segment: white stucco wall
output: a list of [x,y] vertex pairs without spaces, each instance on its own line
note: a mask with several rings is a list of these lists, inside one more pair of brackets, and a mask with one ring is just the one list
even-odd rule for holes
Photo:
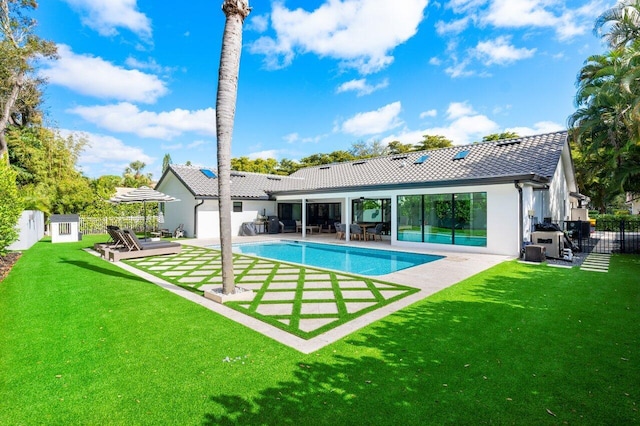
[[[390,198],[392,207],[391,236],[391,244],[400,247],[415,247],[426,248],[431,247],[437,250],[444,250],[458,252],[470,252],[515,255],[519,253],[520,247],[518,231],[519,227],[518,214],[518,193],[513,183],[507,184],[483,186],[466,186],[451,188],[416,188],[400,190],[389,190],[353,192],[345,192],[325,194],[310,194],[308,198],[312,198],[314,202],[329,201],[342,203],[343,223],[350,215],[350,201],[361,197],[370,198]],[[487,247],[458,246],[454,245],[397,241],[397,197],[403,195],[418,195],[452,193],[469,193],[472,192],[487,192]],[[279,202],[296,201],[302,199],[300,195],[285,195],[277,197]]]
[[30,210],[25,210],[22,213],[17,225],[17,227],[19,234],[18,240],[8,246],[8,250],[27,250],[44,237],[44,214],[42,211]]
[[[235,236],[239,234],[242,223],[247,222],[252,222],[257,219],[258,214],[262,214],[264,210],[268,216],[275,213],[275,201],[252,200],[233,200],[242,202],[243,212],[232,212],[231,216],[232,228],[232,235]],[[219,227],[219,213],[217,200],[206,200],[204,204],[198,207],[198,229],[197,238],[217,238],[220,236]]]
[[166,177],[156,189],[161,192],[178,198],[180,201],[165,203],[164,208],[164,215],[165,223],[160,227],[174,231],[180,224],[184,224],[184,229],[188,237],[194,237],[194,208],[196,201],[194,197],[174,175],[170,173]]

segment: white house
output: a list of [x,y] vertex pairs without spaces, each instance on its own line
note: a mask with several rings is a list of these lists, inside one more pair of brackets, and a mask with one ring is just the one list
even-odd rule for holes
[[[518,255],[524,241],[529,241],[533,222],[570,220],[571,208],[578,207],[583,197],[578,192],[566,131],[547,134],[366,159],[304,168],[288,177],[241,172],[233,172],[231,188],[234,205],[232,232],[237,235],[241,224],[266,216],[276,215],[282,221],[298,220],[305,224],[328,226],[336,222],[380,224],[392,245],[407,247],[434,247],[456,251]],[[209,169],[171,165],[157,184],[158,190],[178,198],[183,201],[166,204],[165,217],[169,227],[183,223],[188,235],[203,238],[218,237],[217,183],[215,172]]]

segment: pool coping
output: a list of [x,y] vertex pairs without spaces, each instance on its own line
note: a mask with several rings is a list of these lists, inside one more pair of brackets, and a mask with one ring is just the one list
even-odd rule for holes
[[[435,253],[430,249],[430,253],[446,256],[441,259],[385,275],[376,276],[375,279],[408,286],[419,289],[419,291],[364,314],[319,335],[308,339],[304,339],[236,310],[218,303],[122,262],[114,262],[113,264],[156,285],[181,297],[245,326],[285,345],[305,354],[309,354],[335,342],[368,325],[456,283],[504,261],[513,259],[507,256],[478,254],[439,252]],[[182,240],[182,244],[203,247],[214,244],[211,240]],[[323,268],[311,267],[318,270]]]

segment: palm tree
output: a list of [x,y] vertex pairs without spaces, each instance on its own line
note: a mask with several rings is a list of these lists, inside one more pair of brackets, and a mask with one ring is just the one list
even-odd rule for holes
[[[619,49],[631,44],[640,37],[640,0],[626,0],[616,4],[615,6],[607,10],[599,16],[595,23],[594,32],[600,37],[604,38],[612,49]],[[604,28],[607,24],[611,24],[605,31]]]
[[236,104],[238,79],[242,41],[242,27],[244,20],[250,12],[248,0],[224,0],[222,9],[226,17],[222,46],[219,72],[216,108],[217,143],[218,177],[219,205],[220,239],[222,254],[222,280],[223,294],[233,294],[235,290],[235,281],[233,267],[233,260],[231,230],[231,214],[232,206],[230,190],[231,152],[231,146]]

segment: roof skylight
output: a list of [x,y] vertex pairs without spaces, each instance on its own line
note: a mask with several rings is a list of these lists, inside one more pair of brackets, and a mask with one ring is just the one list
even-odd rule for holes
[[429,157],[429,155],[424,155],[420,157],[413,163],[416,164],[423,164]]
[[199,170],[209,179],[214,179],[216,178],[216,174],[212,171],[208,169],[203,169],[205,168]]
[[459,152],[454,156],[453,160],[459,160],[463,159],[467,157],[470,151],[468,150],[464,150]]

